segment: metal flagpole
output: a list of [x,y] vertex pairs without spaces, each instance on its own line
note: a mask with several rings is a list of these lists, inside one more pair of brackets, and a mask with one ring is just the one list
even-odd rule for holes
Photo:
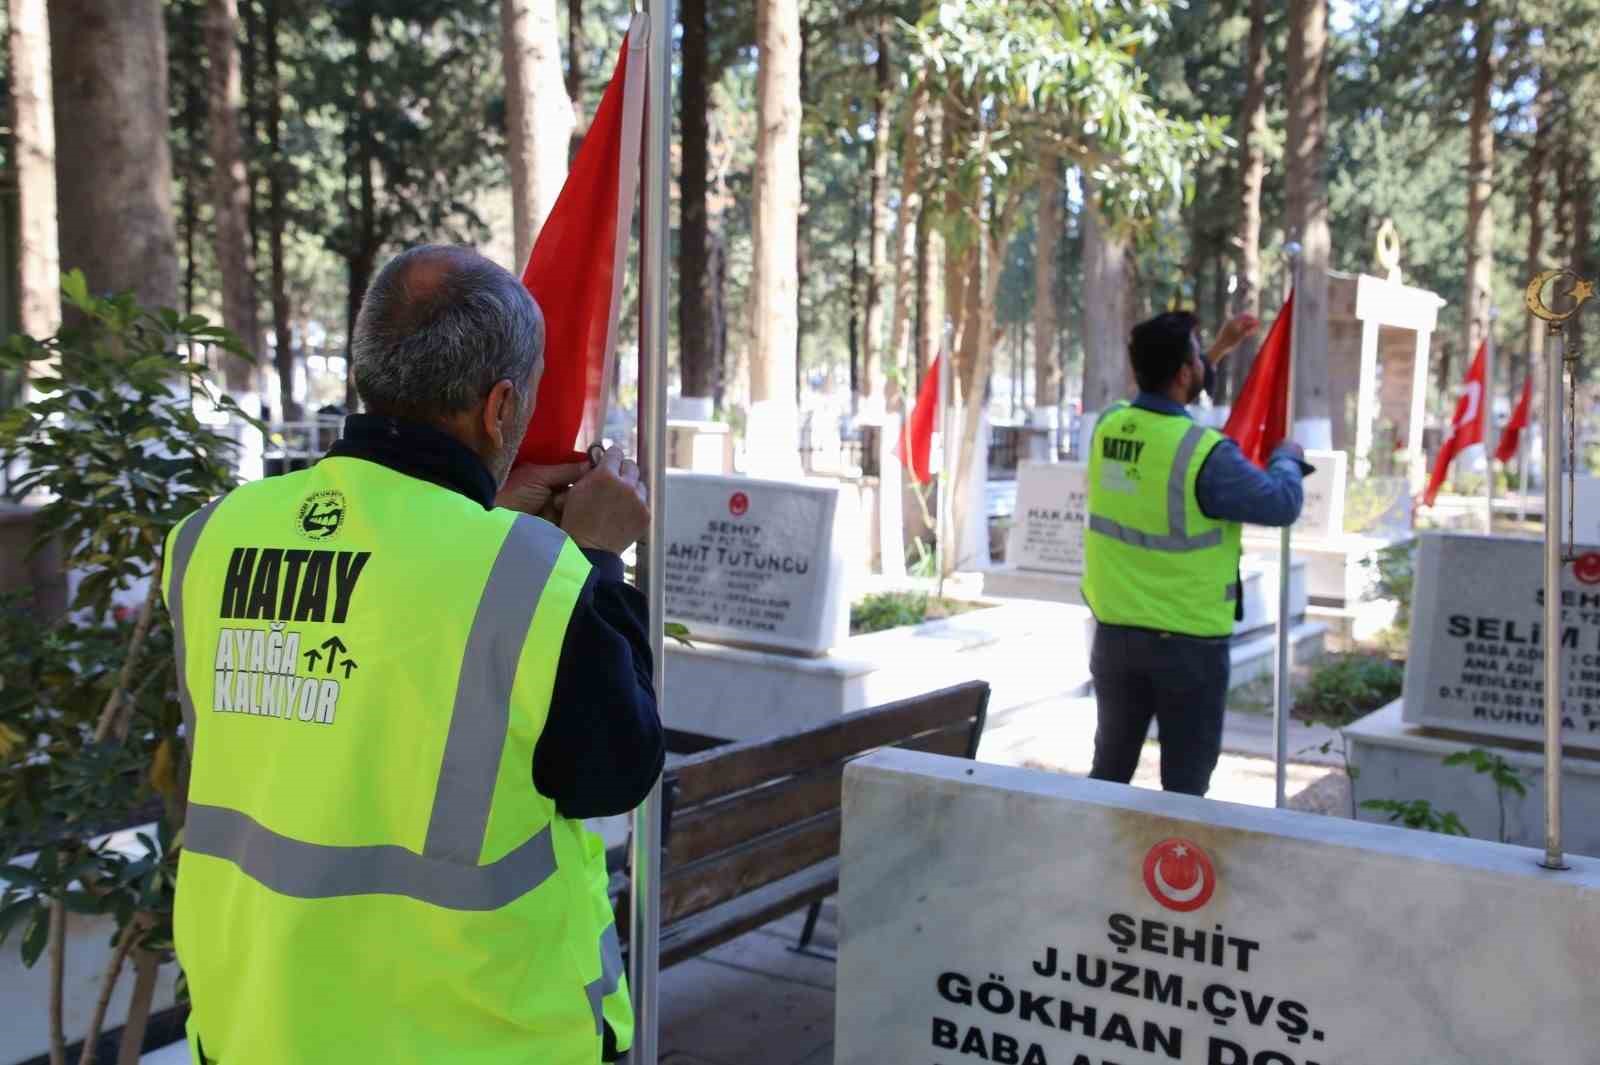
[[1566,868],[1562,852],[1560,775],[1562,767],[1562,641],[1561,578],[1563,563],[1561,547],[1562,483],[1560,458],[1562,374],[1564,335],[1561,322],[1550,323],[1551,348],[1546,364],[1546,413],[1544,429],[1545,474],[1543,666],[1543,710],[1545,729],[1546,852],[1543,866],[1557,870]]
[[1493,432],[1495,427],[1494,408],[1495,354],[1494,325],[1498,317],[1498,310],[1490,306],[1485,335],[1485,376],[1482,398],[1482,446],[1484,450],[1486,514],[1485,519],[1485,533],[1493,535],[1494,485],[1494,448],[1497,442]]
[[[1292,661],[1290,646],[1291,526],[1284,526],[1280,532],[1274,727],[1275,769],[1275,806],[1280,809],[1286,806],[1286,774]],[[1285,254],[1289,261],[1293,302],[1291,310],[1289,359],[1287,389],[1286,434],[1292,440],[1294,435],[1294,373],[1300,337],[1298,288],[1301,264],[1301,245],[1292,242],[1285,246]]]
[[[1561,579],[1564,562],[1561,539],[1562,493],[1561,435],[1564,422],[1561,409],[1563,364],[1566,359],[1564,325],[1595,292],[1595,285],[1567,269],[1542,271],[1529,284],[1525,294],[1526,309],[1547,323],[1552,345],[1547,353],[1543,435],[1545,464],[1543,628],[1543,712],[1545,728],[1545,780],[1546,848],[1542,866],[1554,870],[1566,869],[1562,846],[1562,803],[1561,799],[1563,703]],[[1572,305],[1563,311],[1554,311],[1544,303],[1543,292],[1547,283],[1564,276],[1574,281],[1567,293]],[[1576,422],[1567,431],[1576,434]],[[1568,409],[1576,412],[1574,402]]]
[[[668,202],[670,173],[668,143],[671,120],[670,50],[674,23],[673,0],[648,0],[647,121],[644,135],[642,205],[640,380],[637,439],[651,508],[649,538],[642,548],[640,581],[649,604],[648,627],[653,663],[653,679],[658,708],[664,701],[664,609],[666,408],[667,400]],[[658,1060],[658,1004],[662,790],[660,778],[634,813],[630,895],[630,987],[634,1008],[635,1031],[630,1061],[652,1065]]]
[[948,335],[942,332],[938,365],[937,412],[940,437],[940,456],[938,478],[936,489],[935,541],[936,593],[938,598],[943,598],[945,577],[944,568],[947,545],[946,534],[951,524],[949,520],[951,435],[949,421],[949,394],[952,356],[949,348]]

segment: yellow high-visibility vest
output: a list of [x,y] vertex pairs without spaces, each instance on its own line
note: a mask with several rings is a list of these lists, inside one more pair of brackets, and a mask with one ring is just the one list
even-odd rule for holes
[[227,1065],[344,1062],[595,1065],[608,1022],[621,1050],[631,1044],[633,1022],[606,886],[603,843],[533,787],[532,758],[546,719],[565,630],[591,566],[561,530],[536,518],[496,509],[361,459],[333,457],[301,472],[247,484],[185,519],[168,537],[163,588],[177,635],[180,695],[194,756],[176,898],[175,943],[191,989],[190,1056]]
[[1224,436],[1185,417],[1144,410],[1123,402],[1107,409],[1095,427],[1090,450],[1088,477],[1088,526],[1085,532],[1085,569],[1081,587],[1084,598],[1099,622],[1205,637],[1229,636],[1233,632],[1241,551],[1241,523],[1212,520],[1199,509],[1195,487],[1202,464]]

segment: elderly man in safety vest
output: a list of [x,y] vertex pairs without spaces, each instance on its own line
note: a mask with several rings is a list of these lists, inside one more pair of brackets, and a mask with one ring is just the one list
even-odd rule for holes
[[533,410],[544,355],[543,316],[526,290],[507,272],[465,248],[426,246],[398,255],[369,287],[352,340],[354,381],[368,413],[349,417],[342,439],[312,469],[246,484],[183,520],[167,539],[164,592],[176,628],[180,696],[194,756],[174,918],[177,950],[191,989],[190,1057],[234,1065],[332,1062],[589,1064],[618,1057],[631,1043],[632,1019],[606,887],[603,846],[579,819],[628,811],[651,789],[665,758],[641,596],[624,582],[620,554],[648,528],[648,509],[636,466],[613,450],[597,465],[510,469]]
[[1083,594],[1097,621],[1090,659],[1099,715],[1091,777],[1125,783],[1133,777],[1152,716],[1159,722],[1163,789],[1204,795],[1219,756],[1229,672],[1229,640],[1240,609],[1241,523],[1283,527],[1297,520],[1302,504],[1303,451],[1291,441],[1278,448],[1264,472],[1250,463],[1231,440],[1192,421],[1186,409],[1210,385],[1215,363],[1257,327],[1246,315],[1227,322],[1213,347],[1203,355],[1196,319],[1187,312],[1168,312],[1137,325],[1128,347],[1139,394],[1133,401],[1114,404],[1100,416],[1091,443]]

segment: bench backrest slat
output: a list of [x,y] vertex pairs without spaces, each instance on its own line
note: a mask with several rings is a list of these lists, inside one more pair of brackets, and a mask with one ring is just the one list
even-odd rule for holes
[[838,851],[842,772],[847,761],[865,752],[889,745],[954,756],[972,757],[982,727],[989,691],[986,683],[973,682],[845,716],[824,726],[791,735],[727,746],[692,757],[670,769],[666,777],[671,813],[662,869],[662,921],[667,922],[701,912],[835,856]]
[[705,752],[682,762],[669,772],[676,786],[675,801],[679,808],[752,787],[776,775],[795,772],[795,768],[832,762],[978,716],[987,700],[988,685],[982,682],[972,682],[848,715],[821,727],[769,739],[745,742]]
[[840,844],[841,816],[837,807],[780,832],[763,836],[742,846],[664,874],[662,882],[661,921],[665,924],[743,895],[838,854]]

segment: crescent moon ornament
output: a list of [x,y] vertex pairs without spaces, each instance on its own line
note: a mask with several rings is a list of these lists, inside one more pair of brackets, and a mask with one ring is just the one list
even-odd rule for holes
[[[1526,288],[1525,303],[1529,312],[1539,318],[1552,324],[1552,328],[1558,327],[1576,314],[1584,302],[1595,295],[1595,283],[1582,278],[1569,268],[1559,268],[1544,271],[1535,276]],[[1544,290],[1552,281],[1569,276],[1574,283],[1566,293],[1574,302],[1568,310],[1559,312],[1552,309],[1544,302]]]
[[1158,861],[1154,870],[1154,878],[1159,889],[1173,903],[1188,903],[1198,898],[1208,885],[1204,867],[1198,868],[1195,881],[1188,889],[1179,889],[1172,886],[1163,875],[1162,863]]

